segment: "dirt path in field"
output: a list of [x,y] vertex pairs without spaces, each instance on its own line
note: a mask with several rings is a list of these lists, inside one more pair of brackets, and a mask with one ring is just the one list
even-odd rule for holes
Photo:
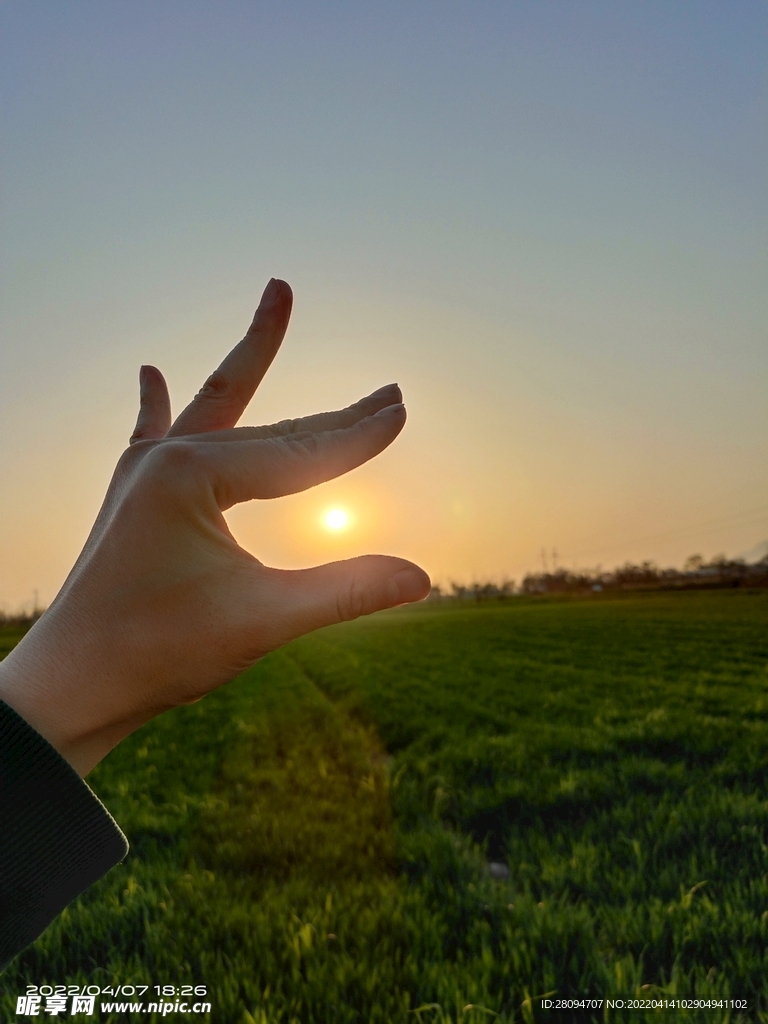
[[272,679],[262,682],[263,692],[256,698],[251,719],[240,723],[237,741],[225,756],[209,804],[199,818],[194,844],[196,854],[212,870],[249,876],[266,884],[286,880],[295,874],[330,882],[392,873],[394,858],[394,839],[388,780],[389,760],[374,732],[357,722],[347,710],[331,702],[287,653],[280,658]]

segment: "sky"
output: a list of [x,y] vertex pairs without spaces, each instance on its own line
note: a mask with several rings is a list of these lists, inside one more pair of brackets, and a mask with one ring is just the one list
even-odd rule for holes
[[[49,604],[80,550],[135,421],[140,364],[162,368],[178,412],[247,327],[267,279],[284,277],[294,290],[294,314],[282,350],[241,422],[260,423],[340,407],[393,380],[401,384],[410,419],[389,450],[347,476],[296,496],[241,506],[226,515],[238,541],[267,564],[291,568],[372,551],[411,557],[441,583],[517,579],[546,565],[587,568],[649,558],[673,566],[692,553],[741,555],[768,538],[768,350],[766,321],[768,7],[760,0],[622,0],[397,0],[357,2],[282,0],[0,0],[0,610]],[[322,516],[336,506],[349,514],[348,529],[329,531]]]

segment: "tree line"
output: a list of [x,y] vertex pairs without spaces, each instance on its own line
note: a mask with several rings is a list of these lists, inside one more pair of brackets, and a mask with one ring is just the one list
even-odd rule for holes
[[757,563],[748,563],[742,559],[729,559],[720,554],[707,562],[701,555],[690,555],[682,568],[661,568],[649,559],[638,564],[629,562],[612,570],[571,570],[564,568],[526,575],[518,587],[513,580],[505,580],[500,584],[489,582],[464,585],[451,582],[448,589],[436,585],[432,587],[431,599],[471,600],[478,601],[507,598],[516,595],[534,595],[552,593],[588,593],[593,592],[648,589],[667,590],[710,589],[739,587],[758,588],[768,587],[768,553]]

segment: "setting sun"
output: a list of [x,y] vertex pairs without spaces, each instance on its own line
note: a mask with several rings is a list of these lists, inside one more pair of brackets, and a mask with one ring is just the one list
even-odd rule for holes
[[349,524],[349,518],[347,513],[343,509],[335,508],[328,511],[324,517],[324,522],[327,528],[336,531],[344,529]]

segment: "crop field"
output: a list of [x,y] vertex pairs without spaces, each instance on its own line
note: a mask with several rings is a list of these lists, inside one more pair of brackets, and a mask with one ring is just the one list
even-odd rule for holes
[[[0,979],[0,1017],[16,1020],[15,997],[28,984],[150,985],[206,985],[211,1015],[169,1018],[229,1024],[477,1024],[490,1021],[768,1021],[768,593],[733,590],[698,593],[641,593],[573,599],[517,598],[479,604],[429,603],[326,629],[275,653],[204,701],[164,715],[134,734],[93,771],[88,781],[128,835],[132,849],[126,861],[74,902]],[[601,1005],[581,1012],[546,1008],[557,999],[594,999]],[[709,1009],[652,1009],[652,1005],[682,999],[716,1001]],[[111,1012],[98,1020],[150,1022],[150,1013]]]

